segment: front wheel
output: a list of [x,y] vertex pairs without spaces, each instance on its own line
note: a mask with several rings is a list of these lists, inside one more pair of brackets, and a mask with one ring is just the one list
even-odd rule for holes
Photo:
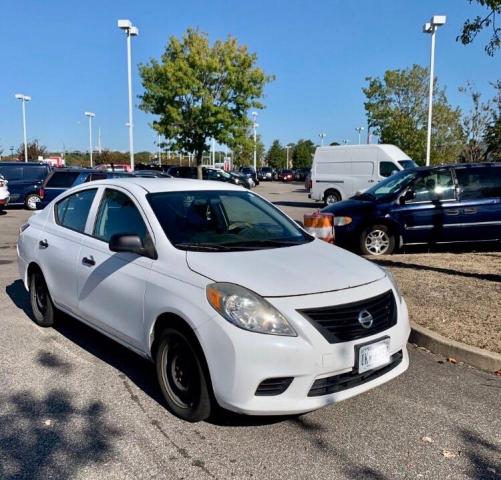
[[37,209],[37,203],[41,202],[41,197],[37,194],[30,194],[26,197],[25,201],[25,205],[28,210],[32,210],[33,211]]
[[39,326],[45,327],[49,327],[53,325],[55,320],[56,310],[51,299],[46,282],[42,273],[38,271],[31,274],[29,285],[30,301],[34,319]]
[[175,415],[190,422],[196,422],[204,420],[210,416],[212,403],[209,391],[208,375],[205,371],[201,353],[194,344],[194,340],[180,330],[168,328],[163,333],[156,355],[156,365],[158,381],[163,394],[169,408]]
[[395,249],[396,243],[395,236],[386,225],[374,225],[365,230],[361,235],[360,244],[360,249],[364,255],[372,255],[376,256],[393,253]]
[[324,195],[324,201],[326,205],[330,205],[340,201],[342,199],[341,198],[338,192],[333,190],[328,190]]

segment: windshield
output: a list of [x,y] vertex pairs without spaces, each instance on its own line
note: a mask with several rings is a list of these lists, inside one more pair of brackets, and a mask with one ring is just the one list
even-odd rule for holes
[[167,237],[176,248],[184,250],[205,251],[251,250],[269,248],[277,248],[306,243],[313,239],[271,204],[258,196],[249,192],[231,191],[189,191],[187,192],[165,192],[148,194],[147,198]]
[[412,160],[399,160],[398,162],[403,168],[404,169],[409,169],[418,167],[418,165]]
[[355,196],[358,199],[371,199],[373,200],[399,193],[407,185],[417,176],[415,171],[404,170],[389,177],[362,193]]

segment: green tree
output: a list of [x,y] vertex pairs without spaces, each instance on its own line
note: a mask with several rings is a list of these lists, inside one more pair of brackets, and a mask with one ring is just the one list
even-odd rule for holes
[[[38,160],[38,157],[46,157],[48,153],[46,146],[40,144],[38,139],[36,139],[27,143],[28,160],[33,161]],[[17,150],[17,154],[18,158],[22,158],[24,161],[24,143],[22,143]]]
[[475,2],[481,6],[487,8],[487,13],[483,16],[477,16],[471,19],[469,18],[465,21],[461,33],[456,39],[465,45],[470,44],[483,29],[486,28],[492,27],[491,37],[485,47],[485,51],[492,57],[501,45],[501,27],[496,22],[496,15],[501,14],[501,0],[469,0],[470,4]]
[[248,114],[249,109],[260,109],[264,107],[260,100],[263,95],[265,85],[274,78],[266,75],[262,69],[256,66],[257,55],[248,51],[247,47],[239,44],[235,38],[230,37],[225,41],[218,40],[210,45],[208,36],[194,29],[188,29],[181,40],[171,37],[159,61],[153,59],[147,64],[140,65],[140,74],[145,91],[141,98],[140,109],[158,116],[152,125],[156,132],[164,137],[171,149],[194,153],[201,179],[202,156],[209,139],[214,138],[218,143],[227,145],[232,149],[243,141],[251,124]]
[[[393,144],[399,147],[418,163],[423,163],[425,158],[428,105],[428,88],[429,76],[428,69],[414,64],[411,68],[402,70],[387,70],[382,79],[370,77],[366,79],[369,83],[363,90],[367,100],[364,105],[367,113],[369,126],[374,134],[379,136],[380,142]],[[435,80],[432,129],[431,163],[449,163],[457,160],[462,147],[463,135],[460,121],[461,113],[459,108],[453,108],[449,105],[444,90],[439,88]]]
[[286,164],[286,152],[284,148],[280,144],[279,140],[274,140],[268,151],[266,155],[266,162],[270,167],[277,168],[285,168]]
[[[254,141],[252,132],[249,130],[246,136],[239,139],[238,143],[233,146],[233,162],[235,166],[242,166],[253,165],[254,151]],[[263,162],[265,154],[265,148],[259,133],[256,137],[256,156],[258,169]]]
[[295,168],[310,167],[312,163],[313,155],[315,151],[316,147],[314,143],[310,140],[300,139],[296,144],[292,153],[292,163]]
[[501,80],[499,80],[493,84],[496,93],[491,103],[491,118],[484,135],[484,140],[486,147],[486,158],[491,161],[501,161]]
[[152,157],[151,153],[147,151],[143,151],[135,153],[134,158],[136,163],[140,164],[144,164],[146,165],[150,164],[150,161]]

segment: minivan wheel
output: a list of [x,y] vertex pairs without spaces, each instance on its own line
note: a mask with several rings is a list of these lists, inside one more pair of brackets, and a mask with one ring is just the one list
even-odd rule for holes
[[183,332],[173,328],[167,328],[163,333],[156,354],[156,361],[157,377],[163,394],[169,408],[175,415],[190,422],[197,422],[207,419],[211,413],[211,400],[208,381],[200,355],[192,339]]
[[361,252],[366,255],[379,255],[390,254],[394,251],[396,243],[394,236],[386,225],[375,225],[363,231],[360,242]]
[[340,201],[341,199],[339,193],[333,190],[328,190],[324,195],[324,200],[327,205],[329,205]]
[[25,199],[25,205],[27,209],[32,210],[32,211],[37,209],[37,203],[41,202],[41,197],[37,194],[29,194]]
[[42,273],[37,271],[31,275],[29,285],[30,301],[34,319],[39,326],[46,327],[51,327],[54,323],[56,310],[51,299],[45,280]]

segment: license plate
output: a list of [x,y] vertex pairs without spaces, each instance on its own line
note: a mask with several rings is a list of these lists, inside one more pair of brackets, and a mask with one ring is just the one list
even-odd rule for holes
[[361,373],[386,365],[390,362],[390,338],[385,338],[385,339],[372,343],[358,347],[358,372]]

